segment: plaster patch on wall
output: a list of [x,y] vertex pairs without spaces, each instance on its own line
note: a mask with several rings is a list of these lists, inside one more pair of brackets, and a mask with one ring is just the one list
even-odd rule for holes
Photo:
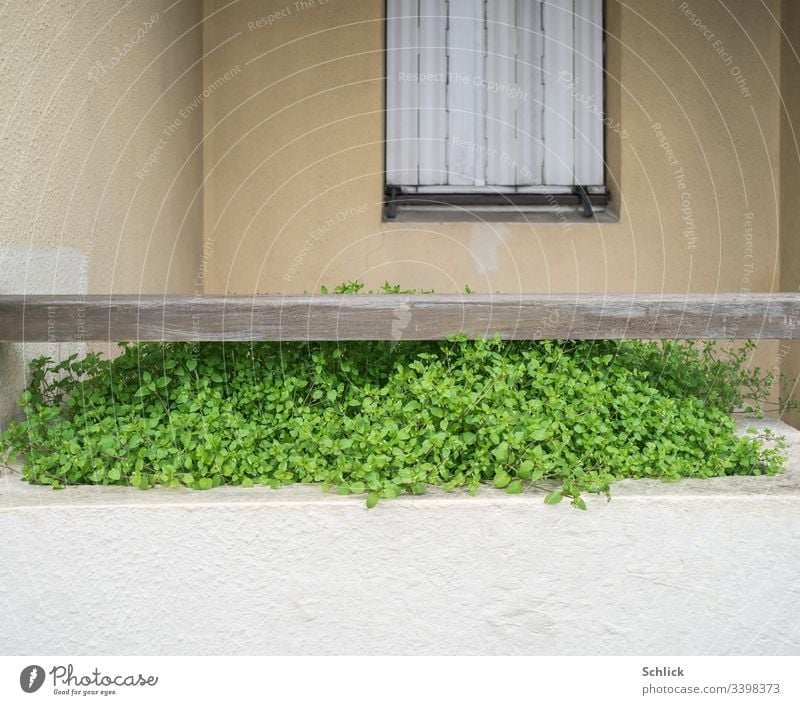
[[87,292],[88,264],[86,255],[73,247],[60,246],[46,251],[9,247],[0,248],[0,294],[78,294]]
[[499,260],[502,255],[498,252],[501,248],[506,249],[505,240],[507,229],[506,225],[497,224],[475,223],[470,226],[468,248],[472,256],[473,267],[476,275],[482,277],[497,272],[499,268]]
[[[75,248],[62,246],[44,251],[10,247],[0,248],[0,294],[86,294],[88,289],[88,265],[86,255]],[[0,343],[0,428],[19,413],[16,401],[29,380],[28,367],[30,360],[45,355],[58,360],[73,353],[86,354],[86,343],[26,343],[18,344]]]

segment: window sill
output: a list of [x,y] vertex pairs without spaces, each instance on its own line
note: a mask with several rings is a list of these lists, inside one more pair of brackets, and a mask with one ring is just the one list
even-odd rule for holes
[[516,223],[570,225],[591,225],[619,223],[619,218],[609,210],[597,208],[592,217],[585,217],[580,207],[544,208],[530,208],[483,206],[457,206],[413,206],[409,207],[398,207],[396,218],[388,218],[384,215],[382,220],[384,224],[433,223],[439,224],[448,223]]

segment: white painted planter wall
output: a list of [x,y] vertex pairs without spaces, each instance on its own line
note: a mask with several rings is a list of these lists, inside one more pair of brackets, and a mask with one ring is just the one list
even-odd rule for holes
[[510,495],[486,489],[476,497],[438,493],[386,502],[367,512],[361,499],[322,494],[318,488],[300,487],[279,491],[227,488],[209,492],[81,488],[59,492],[26,485],[11,473],[0,477],[0,648],[3,654],[249,654],[798,654],[800,648],[800,432],[782,426],[794,445],[787,473],[773,478],[732,478],[664,484],[646,481],[618,483],[611,502],[592,497],[587,512],[543,505],[539,494]]

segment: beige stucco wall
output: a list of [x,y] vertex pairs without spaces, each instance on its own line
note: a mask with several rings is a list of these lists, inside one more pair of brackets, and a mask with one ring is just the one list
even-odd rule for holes
[[[609,143],[619,224],[389,224],[381,222],[383,105],[383,0],[314,2],[306,9],[284,0],[266,2],[206,0],[206,82],[240,65],[241,71],[205,102],[205,239],[212,251],[207,292],[299,292],[359,276],[372,286],[387,280],[449,292],[468,284],[476,290],[529,291],[711,291],[768,290],[778,286],[778,97],[780,1],[696,0],[687,4],[643,0],[610,5],[609,110],[630,136]],[[670,165],[653,125],[659,122],[678,162]],[[712,41],[691,25],[696,16],[715,34]],[[694,222],[693,234],[687,237],[681,208]],[[733,58],[718,55],[716,39]],[[741,68],[742,84],[732,73],[733,66]]]
[[[193,292],[201,249],[202,109],[194,109],[183,119],[180,114],[202,91],[202,15],[199,3],[150,0],[94,0],[84,3],[38,3],[16,0],[4,6],[0,22],[0,242],[0,293]],[[27,359],[37,354],[63,354],[65,347],[0,345],[0,419],[7,419],[22,386]]]

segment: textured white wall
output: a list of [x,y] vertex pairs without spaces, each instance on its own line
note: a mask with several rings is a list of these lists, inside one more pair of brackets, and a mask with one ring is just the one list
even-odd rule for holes
[[789,473],[776,477],[689,481],[668,485],[644,480],[617,485],[612,502],[594,497],[587,512],[543,505],[539,494],[514,496],[485,489],[476,497],[436,494],[387,502],[368,512],[360,499],[326,495],[312,486],[278,491],[226,488],[208,492],[82,488],[58,492],[24,484],[8,473],[0,481],[0,650],[4,654],[41,653],[174,654],[800,654],[800,465],[797,454],[799,432],[790,430],[795,447]]

